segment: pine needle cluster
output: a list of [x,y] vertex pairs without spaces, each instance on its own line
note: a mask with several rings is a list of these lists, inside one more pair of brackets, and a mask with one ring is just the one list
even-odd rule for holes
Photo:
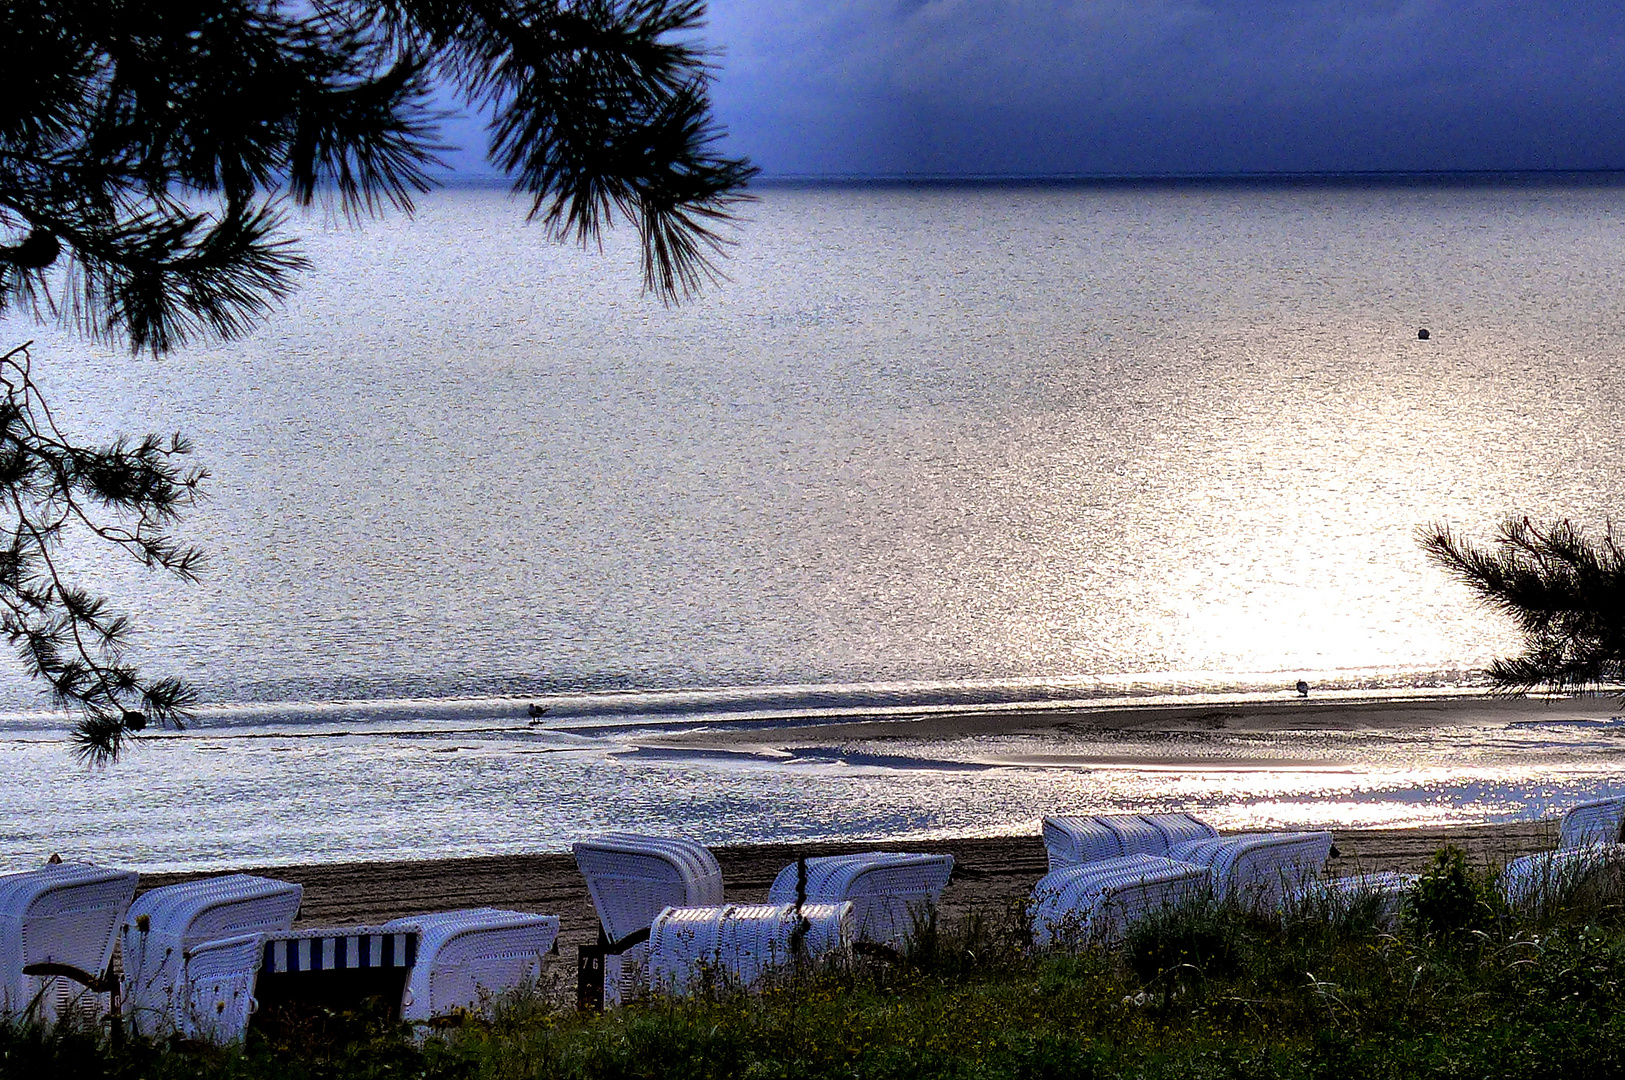
[[0,633],[16,648],[28,673],[45,681],[57,703],[79,712],[75,743],[82,757],[99,763],[116,756],[126,735],[144,730],[149,721],[179,728],[196,694],[190,686],[174,678],[145,679],[126,659],[130,620],[111,611],[106,600],[73,583],[59,557],[62,541],[75,532],[95,538],[146,565],[194,581],[204,560],[199,549],[178,545],[167,532],[182,508],[193,503],[206,472],[183,465],[192,448],[182,436],[120,439],[105,447],[78,446],[64,437],[33,379],[28,345],[0,354],[0,489],[6,502],[0,557]]
[[[0,312],[63,320],[87,337],[156,356],[197,339],[237,339],[257,326],[291,290],[305,260],[284,230],[288,210],[324,201],[352,220],[391,210],[412,212],[415,197],[431,189],[439,156],[437,94],[449,89],[491,118],[489,153],[551,237],[593,244],[619,220],[641,236],[644,286],[667,303],[684,299],[711,278],[728,242],[723,230],[755,169],[720,153],[710,105],[711,64],[697,37],[706,12],[700,0],[11,0],[0,11]],[[68,528],[76,528],[184,579],[196,575],[199,553],[172,545],[165,530],[204,477],[181,469],[185,440],[142,439],[100,448],[78,446],[61,435],[40,392],[26,345],[0,358],[0,531],[11,541],[0,557],[0,626],[57,700],[81,710],[80,745],[90,758],[107,759],[149,719],[179,723],[192,692],[174,680],[145,680],[124,661],[127,623],[60,575],[52,554]]]
[[1422,529],[1418,539],[1432,560],[1471,587],[1484,604],[1514,619],[1524,634],[1524,653],[1494,661],[1487,671],[1499,690],[1520,695],[1542,687],[1551,692],[1591,692],[1625,683],[1625,557],[1611,522],[1596,538],[1566,519],[1542,525],[1526,517],[1505,519],[1489,546],[1475,545],[1441,524]]

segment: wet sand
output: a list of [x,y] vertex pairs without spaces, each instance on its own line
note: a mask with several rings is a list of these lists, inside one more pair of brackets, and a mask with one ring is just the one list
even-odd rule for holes
[[[543,853],[460,859],[275,867],[247,871],[303,884],[305,893],[299,924],[309,926],[373,923],[416,913],[485,905],[562,916],[561,951],[573,957],[575,946],[595,940],[597,924],[589,896],[569,854]],[[1047,860],[1041,839],[1034,835],[956,840],[737,846],[715,848],[729,901],[763,901],[777,871],[796,858],[877,849],[947,852],[955,857],[955,874],[943,897],[942,915],[952,921],[974,912],[996,917],[1026,895],[1045,870]],[[1420,869],[1437,848],[1448,842],[1463,847],[1476,862],[1496,862],[1556,845],[1556,824],[1554,820],[1465,827],[1393,830],[1345,830],[1334,833],[1337,855],[1330,863],[1335,873]],[[145,874],[140,883],[145,889],[205,876],[201,874]]]

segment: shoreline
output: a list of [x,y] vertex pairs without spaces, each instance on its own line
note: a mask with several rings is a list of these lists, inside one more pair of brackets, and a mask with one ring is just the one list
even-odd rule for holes
[[[813,724],[789,716],[768,724],[715,723],[654,731],[603,730],[567,740],[540,728],[482,726],[481,733],[446,731],[432,724],[333,741],[262,730],[237,739],[202,728],[155,743],[140,768],[214,778],[183,805],[163,787],[132,786],[111,773],[85,776],[54,746],[15,744],[10,790],[22,811],[13,860],[38,862],[52,853],[168,874],[344,862],[367,863],[566,851],[570,840],[609,828],[682,832],[710,842],[767,845],[807,842],[914,846],[915,838],[998,837],[1036,830],[1042,814],[1189,809],[1228,829],[1307,828],[1398,830],[1407,837],[1494,821],[1515,829],[1589,798],[1625,793],[1619,703],[1613,696],[1543,701],[1463,694],[1356,700],[1311,694],[1310,699],[977,711]],[[413,823],[424,814],[457,826],[423,832]],[[130,820],[150,821],[151,838],[130,834]],[[368,778],[393,775],[403,787],[379,786]],[[588,793],[616,792],[608,804]]]
[[[297,882],[306,888],[297,926],[374,924],[398,917],[440,910],[488,906],[561,916],[560,956],[572,957],[575,947],[596,940],[597,922],[585,885],[569,853],[541,853],[463,858],[248,868],[241,871]],[[712,849],[721,866],[728,902],[762,902],[777,871],[796,859],[885,848],[953,854],[955,861],[954,877],[942,896],[941,915],[950,922],[974,915],[1001,919],[1044,874],[1047,862],[1042,840],[1037,834],[949,840],[842,842],[721,846]],[[1556,846],[1556,819],[1525,822],[1411,829],[1333,830],[1338,855],[1328,864],[1337,875],[1388,870],[1419,871],[1438,848],[1448,842],[1463,848],[1475,864],[1486,865]],[[141,890],[212,876],[218,872],[141,874]]]

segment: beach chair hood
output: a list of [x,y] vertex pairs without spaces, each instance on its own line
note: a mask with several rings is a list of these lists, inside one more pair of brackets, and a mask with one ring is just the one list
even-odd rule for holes
[[[207,942],[290,929],[300,906],[303,891],[300,885],[252,875],[230,874],[150,890],[133,903],[121,929],[122,986],[128,1015],[134,1031],[151,1037],[190,1029],[193,1003],[186,995],[186,951]],[[209,952],[211,971],[217,972],[236,952]]]
[[1160,856],[1138,854],[1058,869],[1045,876],[1034,888],[1029,904],[1034,944],[1040,948],[1062,947],[1074,949],[1090,941],[1111,941],[1120,938],[1133,923],[1164,908],[1176,906],[1202,894],[1209,886],[1211,875],[1207,867]]
[[497,999],[539,978],[546,957],[557,939],[561,920],[556,916],[483,908],[429,914],[391,921],[383,926],[384,931],[418,933],[416,957],[403,992],[401,1014],[404,1021],[423,1020],[461,1010],[477,1014],[487,1011]]
[[1211,870],[1213,887],[1218,898],[1257,910],[1276,910],[1288,897],[1300,894],[1321,877],[1332,846],[1332,835],[1328,831],[1246,834],[1178,843],[1170,850],[1170,857],[1206,866]]
[[799,911],[791,904],[757,905],[728,905],[666,910],[657,917],[651,929],[649,966],[651,987],[664,994],[684,996],[709,985],[716,990],[744,989],[756,985],[773,970],[791,965],[799,954],[805,963],[816,965],[851,947],[852,903],[835,904],[805,904]]
[[[857,939],[900,947],[913,936],[916,923],[933,911],[952,875],[953,856],[945,854],[873,852],[807,859],[806,900],[823,903],[852,902],[852,918]],[[776,904],[795,903],[801,864],[793,862],[781,870],[769,890],[769,902]]]
[[85,864],[62,863],[23,873],[0,876],[0,1016],[18,1016],[39,1001],[42,1021],[53,1022],[70,1000],[84,996],[82,985],[61,976],[24,976],[23,968],[38,964],[60,964],[99,979],[111,963],[117,930],[135,894],[137,874]]
[[667,907],[689,907],[721,904],[723,895],[721,869],[710,851],[696,842],[678,839],[613,833],[572,844],[572,851],[607,935],[613,942],[652,925],[654,918]]

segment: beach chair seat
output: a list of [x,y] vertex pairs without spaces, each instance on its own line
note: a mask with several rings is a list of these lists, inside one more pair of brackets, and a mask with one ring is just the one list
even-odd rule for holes
[[[913,936],[917,922],[934,909],[950,878],[954,863],[951,855],[873,852],[806,859],[806,901],[822,903],[852,902],[853,929],[857,940],[880,943],[899,949]],[[770,904],[795,903],[801,864],[793,862],[778,873],[769,891]]]
[[478,1014],[487,1011],[491,1002],[539,978],[547,954],[552,950],[560,929],[560,917],[484,908],[421,915],[394,920],[383,925],[384,932],[413,932],[419,936],[416,953],[401,1000],[401,1018],[410,1022],[448,1015],[460,1010]]
[[1044,818],[1043,833],[1051,871],[1090,862],[1138,854],[1167,856],[1173,844],[1199,839],[1215,838],[1219,833],[1211,826],[1188,813],[1141,815],[1056,816]]
[[[120,933],[121,981],[125,1010],[134,1031],[151,1037],[186,1030],[192,1003],[185,990],[185,951],[206,942],[291,928],[302,899],[301,885],[243,874],[231,874],[150,890],[135,900],[124,919]],[[221,958],[211,954],[211,965]]]
[[745,989],[755,985],[771,972],[794,963],[797,951],[793,939],[804,918],[806,931],[801,935],[800,954],[808,963],[819,964],[849,949],[852,943],[853,903],[844,901],[839,903],[806,903],[798,912],[794,904],[730,905],[666,909],[653,921],[649,943],[649,978],[652,989],[671,996],[686,996],[706,987],[720,990]]
[[1163,908],[1177,906],[1206,891],[1212,875],[1207,867],[1153,855],[1137,854],[1061,868],[1048,873],[1034,888],[1029,905],[1034,944],[1041,948],[1077,948],[1090,941],[1109,942],[1120,938],[1133,923]]
[[[242,1042],[255,1004],[255,993],[266,937],[264,933],[248,933],[198,942],[183,949],[179,963],[180,972],[164,1022],[166,1033],[225,1046]],[[150,1033],[158,1026],[149,1021],[144,1030]]]
[[1330,832],[1290,832],[1282,833],[1258,833],[1188,841],[1173,845],[1168,857],[1207,866],[1212,872],[1212,884],[1216,898],[1258,911],[1278,910],[1287,898],[1302,895],[1322,874],[1333,843]]
[[1610,866],[1625,863],[1625,845],[1590,843],[1584,845],[1536,853],[1515,859],[1505,865],[1501,878],[1503,893],[1509,903],[1515,906],[1540,905],[1547,900],[1560,898],[1571,888],[1585,878]]
[[[119,926],[133,898],[139,877],[134,873],[84,864],[60,863],[23,873],[0,876],[0,1018],[21,1018],[38,1005],[33,1017],[51,1024],[71,1010],[105,1012],[109,1007],[109,994],[85,984],[83,976],[98,984],[108,972]],[[55,965],[78,974],[29,974],[24,970],[38,965]]]
[[[668,907],[703,907],[723,904],[723,886],[720,866],[707,848],[692,841],[615,832],[572,844],[572,853],[588,887],[606,939],[611,945],[651,927],[655,918]],[[644,985],[649,953],[647,941],[603,957],[603,1004],[610,1007],[636,994]]]
[[1625,797],[1587,802],[1571,808],[1561,818],[1559,848],[1566,849],[1598,845],[1613,845],[1625,840]]

